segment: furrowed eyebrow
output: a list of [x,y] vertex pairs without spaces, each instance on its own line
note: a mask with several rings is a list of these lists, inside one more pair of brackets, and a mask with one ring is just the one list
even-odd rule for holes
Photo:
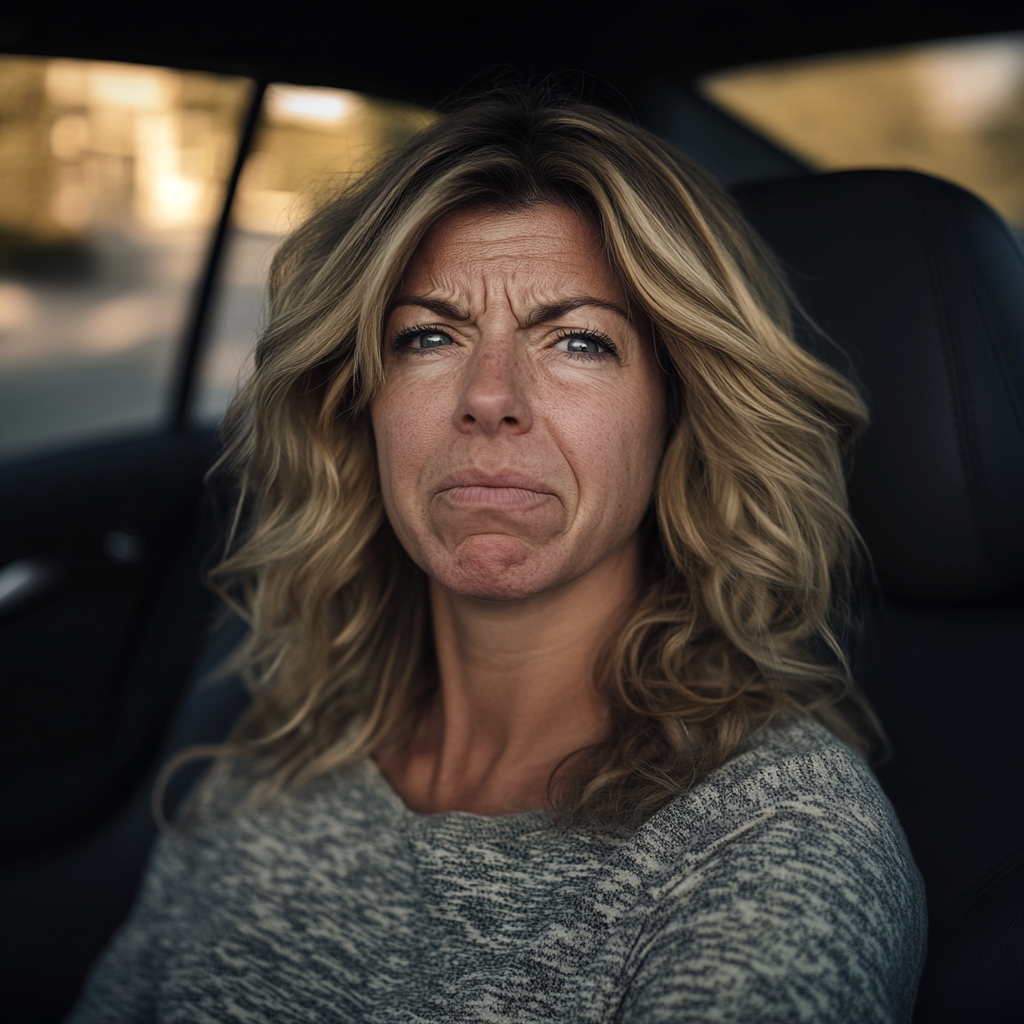
[[[533,326],[557,319],[579,308],[590,306],[607,309],[617,314],[629,324],[630,320],[625,311],[615,304],[596,297],[583,295],[575,297],[559,302],[545,305],[534,308],[527,317],[527,326]],[[421,296],[410,295],[400,297],[389,304],[388,313],[401,306],[417,306],[428,310],[439,316],[458,321],[465,321],[469,319],[468,312],[450,303]]]
[[629,318],[625,311],[613,303],[591,296],[584,295],[572,298],[559,302],[537,307],[530,313],[527,319],[527,326],[533,326],[560,318],[566,314],[580,308],[590,306],[607,309],[618,314],[624,320],[629,323]]
[[468,312],[454,305],[443,301],[431,299],[425,297],[412,295],[400,297],[392,302],[388,309],[388,314],[400,306],[417,306],[428,310],[439,316],[458,321],[464,321],[469,319]]

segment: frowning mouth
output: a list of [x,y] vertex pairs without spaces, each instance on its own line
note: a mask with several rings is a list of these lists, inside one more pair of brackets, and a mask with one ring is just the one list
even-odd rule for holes
[[436,495],[447,502],[464,508],[526,510],[544,503],[555,497],[548,486],[541,481],[524,474],[514,472],[488,473],[477,471],[463,471],[444,478]]
[[440,492],[440,496],[452,504],[468,507],[516,509],[523,510],[539,505],[552,497],[550,494],[521,488],[473,486],[469,487],[453,487]]

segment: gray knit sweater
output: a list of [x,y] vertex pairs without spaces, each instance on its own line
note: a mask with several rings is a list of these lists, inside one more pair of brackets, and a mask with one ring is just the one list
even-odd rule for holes
[[422,816],[409,811],[370,762],[323,776],[298,794],[259,809],[240,809],[225,783],[216,808],[158,845],[135,911],[97,964],[71,1022],[104,1022],[438,1022],[687,1022],[908,1022],[923,955],[925,928],[922,884],[890,805],[865,765],[825,730],[809,721],[793,720],[773,728],[752,747],[667,806],[627,839],[552,830],[543,811],[494,818],[458,812]]

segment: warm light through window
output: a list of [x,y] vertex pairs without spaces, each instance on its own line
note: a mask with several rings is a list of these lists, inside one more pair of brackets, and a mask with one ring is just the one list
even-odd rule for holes
[[252,86],[246,79],[115,63],[0,55],[0,354],[0,458],[59,444],[78,444],[96,436],[164,423],[179,352],[215,224],[220,216]]
[[906,167],[950,179],[981,195],[1019,229],[1024,229],[1024,34],[1010,34],[933,43],[901,49],[840,55],[730,70],[710,76],[701,84],[708,97],[820,169],[864,167]]
[[357,94],[345,90],[302,87],[275,84],[268,87],[266,99],[266,113],[268,120],[274,123],[293,123],[318,125],[322,123],[334,126],[351,117],[356,116],[365,104]]

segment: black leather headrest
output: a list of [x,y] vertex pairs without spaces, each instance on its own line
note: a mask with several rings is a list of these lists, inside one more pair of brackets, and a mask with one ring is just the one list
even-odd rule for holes
[[[852,507],[873,556],[882,587],[892,599],[924,603],[965,604],[1005,599],[1024,593],[1024,250],[999,216],[979,199],[951,184],[916,173],[900,171],[853,171],[750,184],[734,190],[742,209],[780,259],[801,302],[815,323],[847,353],[872,409],[872,425],[858,448],[851,485]],[[807,345],[840,369],[848,370],[829,348],[808,337]]]

